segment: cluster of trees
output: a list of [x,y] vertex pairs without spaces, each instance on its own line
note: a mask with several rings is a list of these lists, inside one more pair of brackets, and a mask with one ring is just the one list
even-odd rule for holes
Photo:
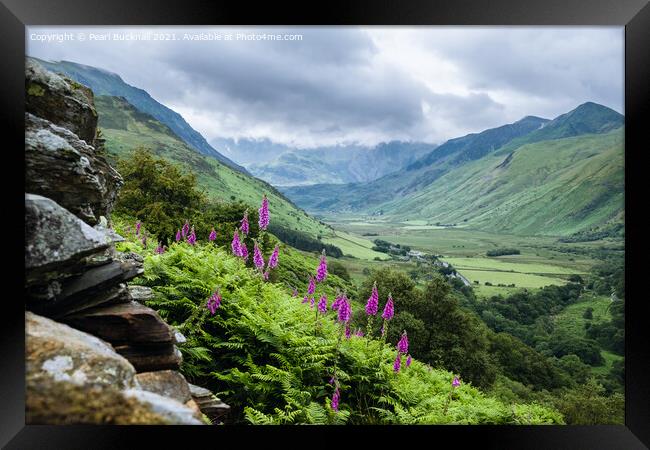
[[376,239],[372,242],[376,245],[372,247],[372,250],[384,253],[395,255],[400,255],[404,256],[411,250],[410,246],[402,246],[399,244],[394,244],[384,240]]
[[498,249],[489,250],[486,252],[486,256],[491,257],[501,256],[506,255],[516,255],[520,254],[520,250],[515,248],[502,248]]
[[163,244],[168,245],[174,240],[177,231],[187,221],[194,226],[197,238],[207,240],[213,226],[217,232],[216,245],[226,245],[231,242],[235,227],[239,226],[245,211],[248,210],[250,230],[247,240],[252,249],[252,239],[257,238],[259,233],[257,208],[240,202],[222,202],[210,201],[204,193],[198,189],[195,173],[182,171],[178,166],[155,156],[149,149],[137,148],[128,157],[117,160],[118,169],[124,180],[124,184],[120,192],[114,209],[116,213],[145,223],[147,229],[157,237]]

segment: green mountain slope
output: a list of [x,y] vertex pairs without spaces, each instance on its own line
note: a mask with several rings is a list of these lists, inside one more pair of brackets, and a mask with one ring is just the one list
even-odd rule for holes
[[54,62],[41,60],[37,58],[31,58],[47,69],[55,72],[62,73],[74,80],[91,88],[96,95],[103,95],[124,97],[141,112],[149,114],[162,123],[166,125],[187,144],[202,154],[213,157],[228,166],[242,172],[247,173],[245,169],[229,159],[210,146],[200,133],[195,130],[177,113],[155,100],[144,90],[125,83],[119,75],[105,70],[68,61],[62,61]]
[[368,183],[282,188],[288,197],[308,211],[327,212],[360,212],[404,219],[423,219],[431,223],[461,223],[482,229],[528,234],[565,235],[621,224],[623,207],[623,147],[622,134],[623,116],[608,108],[589,102],[550,121],[529,116],[516,123],[449,141],[405,169]]
[[312,236],[332,233],[331,229],[301,211],[273,187],[262,181],[237,171],[212,158],[200,154],[176,136],[172,130],[149,115],[141,112],[123,98],[99,95],[95,97],[95,104],[98,114],[99,126],[106,141],[106,147],[111,155],[126,155],[132,149],[139,146],[148,147],[158,155],[194,171],[197,175],[199,184],[212,199],[236,199],[257,207],[263,193],[267,193],[276,215],[277,223],[283,226],[302,231]]
[[619,128],[604,135],[593,134],[527,144],[506,155],[494,154],[452,170],[418,193],[379,206],[377,210],[388,216],[421,218],[430,222],[457,223],[486,230],[522,234],[568,235],[622,221],[624,205],[624,174],[623,129]]

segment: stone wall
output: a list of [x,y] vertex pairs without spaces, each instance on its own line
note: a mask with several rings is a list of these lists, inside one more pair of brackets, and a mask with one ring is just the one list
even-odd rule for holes
[[228,407],[206,390],[190,386],[179,371],[182,357],[178,348],[186,339],[162,320],[156,312],[140,303],[152,295],[151,289],[140,286],[129,286],[128,282],[143,273],[142,257],[133,253],[126,254],[116,251],[114,243],[124,240],[110,228],[110,214],[123,181],[120,175],[95,148],[97,117],[90,89],[62,76],[55,74],[28,60],[26,68],[25,215],[26,377],[26,415],[28,423],[39,424],[105,423],[128,424],[204,424],[228,411]]

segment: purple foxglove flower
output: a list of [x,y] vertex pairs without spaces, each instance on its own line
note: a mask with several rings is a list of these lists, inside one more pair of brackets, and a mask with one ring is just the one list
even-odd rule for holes
[[339,411],[339,407],[340,393],[338,388],[336,388],[331,400],[331,406],[333,410],[337,412]]
[[260,230],[266,230],[269,224],[269,207],[268,200],[265,193],[264,194],[261,207],[259,209],[259,226]]
[[398,341],[397,347],[398,351],[403,354],[407,354],[408,352],[408,339],[406,331],[404,331],[399,342]]
[[257,241],[255,241],[254,246],[254,250],[253,261],[258,270],[262,271],[262,270],[264,266],[264,260],[261,252],[258,246]]
[[338,308],[338,318],[339,322],[348,323],[351,317],[351,307],[349,303],[347,298],[344,296],[341,300],[341,302]]
[[364,334],[361,329],[357,329],[357,332],[356,330],[355,335],[359,337],[363,337],[364,335]]
[[393,317],[394,313],[394,309],[393,300],[391,294],[389,293],[387,302],[384,309],[382,316],[385,320],[391,320]]
[[181,231],[179,230],[178,229],[175,237],[176,242],[179,242],[181,239]]
[[143,235],[141,242],[144,248],[147,248],[147,236],[145,235]]
[[244,212],[244,216],[240,223],[240,228],[242,232],[244,235],[248,235],[249,231],[248,213],[248,209]]
[[217,290],[209,299],[206,305],[211,314],[214,315],[217,309],[220,307],[222,298],[221,297],[219,290]]
[[452,384],[452,385],[454,388],[459,387],[461,383],[458,377],[454,377]]
[[264,273],[263,271],[263,276],[264,280],[268,280],[269,276],[269,270],[267,269]]
[[342,296],[340,295],[338,296],[337,296],[331,306],[331,309],[335,311],[337,311],[339,308],[342,301]]
[[394,362],[393,369],[395,373],[398,373],[400,371],[401,365],[401,355],[398,351],[396,358]]
[[270,257],[268,263],[268,267],[272,269],[276,267],[278,263],[279,247],[280,246],[276,245],[273,252]]
[[216,240],[216,232],[213,226],[211,232],[209,236],[209,240],[212,241]]
[[165,252],[165,248],[163,247],[162,242],[159,242],[158,246],[155,251],[158,254],[163,254]]
[[411,364],[412,360],[411,355],[408,355],[406,362],[406,367],[409,367]]
[[303,302],[303,304],[308,302],[309,301],[309,297],[305,296],[303,299],[302,304]]
[[348,323],[347,325],[346,323],[345,334],[346,339],[349,339],[351,335],[351,329]]
[[381,332],[381,336],[383,337],[385,333],[385,327],[382,323]]
[[240,252],[240,256],[246,261],[249,255],[247,248],[244,241],[241,241]]
[[333,385],[335,382],[335,378],[333,375],[329,381],[330,382],[328,383]]
[[298,289],[294,287],[293,289],[292,296],[293,297],[297,297],[298,295]]
[[322,295],[318,303],[318,311],[323,314],[325,314],[327,311],[327,297],[324,295]]
[[309,295],[313,295],[315,291],[315,282],[314,278],[310,276],[310,278],[307,293]]
[[371,296],[369,297],[365,308],[367,315],[376,315],[378,311],[378,300],[379,300],[376,282],[375,282],[372,289]]
[[138,236],[140,232],[141,227],[141,223],[139,220],[136,224],[136,236]]
[[235,229],[233,236],[233,241],[232,239],[231,245],[232,251],[234,256],[242,256],[241,249],[241,245],[239,237],[239,234],[237,229]]
[[190,227],[189,222],[190,221],[186,221],[182,228],[182,237],[186,237],[188,235]]
[[314,297],[310,297],[310,308],[314,309],[313,308],[315,303],[315,299]]
[[195,231],[193,225],[191,231],[187,238],[187,242],[192,245],[195,245],[196,240],[196,236]]
[[325,253],[325,250],[323,249],[319,265],[317,270],[316,281],[320,283],[320,282],[324,281],[327,275],[327,265]]

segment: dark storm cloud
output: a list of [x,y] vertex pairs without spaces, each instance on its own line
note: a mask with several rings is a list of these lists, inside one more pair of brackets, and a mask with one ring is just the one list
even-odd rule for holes
[[[157,100],[179,111],[189,123],[208,138],[263,138],[298,146],[314,146],[357,142],[368,144],[391,139],[439,141],[520,119],[529,114],[553,117],[589,100],[622,110],[622,31],[609,29],[514,28],[341,28],[321,27],[279,28],[158,28],[154,31],[195,34],[200,32],[302,34],[301,41],[263,41],[70,42],[55,44],[28,42],[28,54],[53,60],[65,59],[103,68],[120,74],[125,81],[148,91]],[[91,31],[87,28],[66,27],[66,31]],[[48,31],[41,27],[30,27],[30,31]]]

